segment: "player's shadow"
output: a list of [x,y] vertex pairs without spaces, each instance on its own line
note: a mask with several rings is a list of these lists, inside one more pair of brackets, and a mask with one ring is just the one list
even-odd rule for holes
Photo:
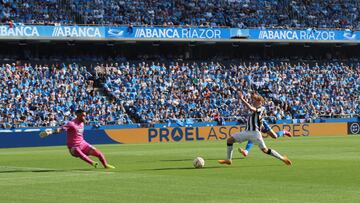
[[160,171],[173,170],[204,170],[217,168],[221,168],[223,166],[218,165],[220,166],[211,166],[202,168],[186,167],[181,167],[167,168],[163,168],[147,169],[150,170]]
[[[202,170],[213,169],[220,168],[224,169],[237,168],[250,168],[267,167],[277,167],[281,166],[282,168],[282,165],[274,164],[269,164],[267,165],[249,165],[243,166],[245,165],[237,166],[227,167],[223,165],[213,166],[206,166],[203,168],[186,167],[182,167],[164,168],[146,169],[147,170],[161,171],[172,170]],[[242,159],[244,158],[240,158],[238,159]]]
[[[161,160],[159,161],[166,162],[176,162],[189,161],[193,161],[193,159],[173,159],[169,160]],[[209,160],[210,161],[216,161],[224,158],[213,159],[215,158],[210,159],[204,158],[205,161]],[[241,158],[233,158],[233,160],[236,159],[234,160],[239,159],[244,159],[244,157],[239,157]]]

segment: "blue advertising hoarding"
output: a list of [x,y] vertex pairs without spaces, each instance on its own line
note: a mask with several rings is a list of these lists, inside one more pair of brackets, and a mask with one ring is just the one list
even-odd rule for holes
[[23,25],[25,26],[15,26],[11,28],[8,26],[0,26],[0,38],[8,38],[12,39],[17,38],[21,39],[25,38],[34,39],[41,39],[45,38],[50,39],[64,38],[81,39],[85,38],[86,39],[100,39],[105,37],[104,31],[106,27],[94,26],[29,26]]
[[337,30],[326,30],[306,29],[300,30],[278,29],[249,29],[249,38],[247,39],[254,40],[269,40],[267,41],[275,40],[300,41],[349,41],[360,40],[360,31],[342,30],[343,31]]
[[218,39],[230,39],[231,37],[229,28],[186,28],[164,27],[132,27],[134,28],[126,27],[106,27],[106,38],[124,38],[147,39],[203,39],[207,40]]
[[214,28],[192,27],[138,27],[116,26],[56,26],[34,25],[18,25],[10,28],[7,24],[0,27],[0,39],[30,39],[34,40],[38,39],[59,40],[189,40],[194,41],[198,40],[205,41],[235,41],[252,42],[256,41],[267,42],[277,41],[300,42],[352,42],[356,42],[360,41],[360,31],[342,30],[327,30],[305,29],[300,30],[286,29],[249,29],[227,28]]

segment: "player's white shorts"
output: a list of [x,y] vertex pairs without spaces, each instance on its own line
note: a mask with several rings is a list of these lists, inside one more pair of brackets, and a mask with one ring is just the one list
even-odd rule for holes
[[236,142],[241,143],[245,141],[251,141],[255,144],[259,146],[260,149],[262,149],[266,148],[266,146],[262,136],[260,132],[258,131],[243,131],[236,133],[232,135],[231,135],[235,140]]

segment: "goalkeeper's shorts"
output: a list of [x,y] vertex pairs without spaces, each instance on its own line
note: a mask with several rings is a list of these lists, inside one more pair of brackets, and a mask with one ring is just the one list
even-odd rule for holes
[[83,141],[78,145],[74,145],[72,146],[68,145],[68,147],[69,151],[72,156],[76,157],[80,156],[76,153],[76,150],[77,148],[81,150],[85,155],[90,155],[90,154],[92,150],[96,150],[97,149],[85,141]]

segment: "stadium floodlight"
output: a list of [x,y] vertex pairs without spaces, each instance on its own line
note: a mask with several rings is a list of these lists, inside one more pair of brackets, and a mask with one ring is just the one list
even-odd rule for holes
[[335,47],[339,48],[342,47],[343,44],[339,43],[337,43],[336,42]]
[[158,42],[154,42],[153,41],[152,46],[156,46],[156,47],[160,45],[160,43]]
[[70,46],[74,46],[75,45],[75,41],[71,40],[72,41],[67,41],[67,45]]
[[289,42],[278,42],[274,44],[279,45],[286,46],[290,44]]
[[214,41],[204,41],[206,42],[202,42],[202,44],[213,45],[217,43]]
[[196,46],[196,42],[193,42],[193,41],[189,43],[189,46],[192,47]]
[[21,41],[20,40],[18,44],[21,46],[26,46],[27,44],[27,42],[22,40]]
[[123,41],[124,44],[135,44],[138,42],[134,40],[126,40],[128,41]]
[[272,43],[266,43],[265,42],[264,47],[269,48],[272,46]]

